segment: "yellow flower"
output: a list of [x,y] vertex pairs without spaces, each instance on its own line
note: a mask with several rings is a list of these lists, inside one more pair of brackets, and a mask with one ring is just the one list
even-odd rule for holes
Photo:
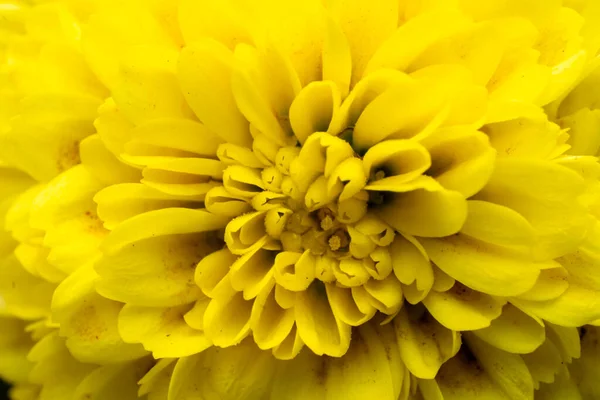
[[137,394],[148,399],[237,398],[262,399],[531,399],[555,394],[548,384],[593,394],[587,368],[580,368],[577,382],[569,374],[581,365],[578,327],[600,322],[600,230],[597,96],[600,4],[593,0],[437,0],[325,1],[71,0],[34,3],[14,1],[0,4],[3,38],[0,100],[9,104],[0,114],[0,175],[7,183],[0,193],[0,219],[7,230],[0,238],[0,294],[5,314],[24,320],[35,333],[29,359],[35,364],[29,379],[43,399],[66,398],[129,399]]

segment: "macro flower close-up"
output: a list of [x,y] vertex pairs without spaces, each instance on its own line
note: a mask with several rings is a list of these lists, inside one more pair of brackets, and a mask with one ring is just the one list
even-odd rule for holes
[[600,99],[600,0],[0,0],[0,378],[10,384],[10,400],[471,400],[600,400]]

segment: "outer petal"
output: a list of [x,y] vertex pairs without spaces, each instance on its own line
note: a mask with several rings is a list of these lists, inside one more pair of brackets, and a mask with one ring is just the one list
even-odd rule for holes
[[428,314],[418,317],[409,314],[406,309],[402,309],[399,314],[393,321],[396,332],[400,354],[404,363],[412,374],[422,379],[433,379],[444,362],[454,356],[460,348],[461,342],[459,333],[447,329]]
[[508,352],[520,354],[523,353],[531,353],[541,345],[545,339],[545,330],[542,324],[510,304],[506,304],[501,314],[497,319],[493,320],[490,326],[481,330],[472,331],[474,335],[493,346]]
[[500,316],[502,308],[506,301],[481,293],[471,290],[456,282],[452,289],[442,293],[431,291],[427,297],[423,300],[423,303],[436,320],[449,329],[459,331],[481,329],[490,325],[492,320]]
[[139,358],[147,354],[140,345],[123,343],[117,328],[118,315],[122,308],[122,304],[109,300],[98,295],[94,289],[94,282],[97,276],[90,266],[81,268],[63,281],[55,291],[52,303],[54,321],[60,324],[60,334],[66,337],[66,344],[74,357],[83,362],[103,363],[110,363],[127,361]]
[[444,189],[436,183],[429,184],[423,189],[416,185],[415,190],[404,193],[391,194],[391,200],[378,211],[380,218],[397,230],[416,236],[429,237],[441,237],[451,235],[460,230],[467,216],[467,202],[460,193]]
[[125,305],[119,315],[119,332],[124,341],[131,343],[142,343],[145,348],[153,353],[154,358],[175,357],[183,357],[200,352],[211,346],[211,342],[206,337],[204,332],[195,330],[189,327],[184,320],[183,315],[189,310],[190,306],[182,306],[171,308],[155,308]]
[[532,288],[545,264],[536,263],[522,256],[513,254],[505,249],[461,235],[440,239],[424,239],[420,240],[431,259],[440,269],[470,288],[494,295],[507,296],[521,294]]
[[115,252],[104,255],[96,264],[95,268],[100,277],[97,283],[97,289],[100,294],[108,298],[130,304],[143,306],[166,307],[186,304],[195,300],[201,294],[200,289],[194,283],[194,269],[197,263],[206,255],[213,250],[210,244],[210,238],[203,234],[190,234],[188,235],[176,235],[160,236],[139,241],[126,245]]
[[199,354],[179,359],[173,373],[168,396],[168,400],[207,399],[216,400],[225,398],[234,400],[253,399],[263,399],[267,395],[275,366],[275,362],[270,353],[258,349],[252,341],[248,340],[236,346],[224,348],[213,347]]

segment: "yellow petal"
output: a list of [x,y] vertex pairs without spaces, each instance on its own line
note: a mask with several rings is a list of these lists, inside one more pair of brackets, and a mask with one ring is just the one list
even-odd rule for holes
[[170,119],[160,119],[147,122],[135,127],[131,132],[131,139],[129,143],[135,143],[142,149],[143,153],[137,153],[131,155],[166,156],[182,156],[182,157],[194,155],[212,158],[216,155],[217,150],[223,139],[219,137],[217,133],[212,131],[204,124],[189,120],[172,118]]
[[288,110],[280,110],[283,104],[273,104],[270,96],[267,72],[261,64],[262,59],[257,49],[240,43],[234,53],[237,65],[232,74],[231,84],[234,98],[238,108],[248,122],[260,132],[279,144],[285,144],[287,135],[285,129],[281,122],[285,121],[284,115],[278,115],[277,111],[283,112]]
[[564,133],[558,125],[548,121],[548,117],[539,109],[541,114],[540,118],[519,118],[498,123],[486,124],[483,129],[488,136],[491,144],[497,151],[499,157],[512,157],[550,159],[561,146],[564,141],[563,137]]
[[265,30],[264,34],[268,35],[268,39],[273,43],[273,47],[279,49],[284,56],[290,59],[291,64],[297,73],[300,83],[304,86],[313,81],[320,80],[322,67],[321,58],[324,37],[325,21],[323,17],[323,4],[317,0],[312,0],[296,3],[284,3],[274,0],[269,0],[261,3],[252,3],[258,5],[258,12],[257,25]]
[[554,268],[542,269],[534,286],[528,291],[517,296],[519,299],[537,301],[545,301],[555,299],[564,293],[569,286],[569,274],[567,270],[559,265]]
[[404,193],[392,193],[389,203],[384,204],[377,213],[381,219],[397,230],[416,236],[431,237],[439,237],[451,235],[459,231],[467,216],[467,204],[464,198],[460,193],[444,189],[437,185],[433,185],[437,187],[421,189],[417,187],[412,191]]
[[375,396],[373,398],[394,400],[398,398],[399,378],[398,374],[394,376],[389,357],[385,347],[394,345],[380,336],[378,332],[368,324],[360,327],[354,332],[352,345],[343,358],[330,358],[324,385],[328,394],[325,399],[330,400],[338,398],[357,400]]
[[387,176],[369,184],[375,186],[384,182],[384,181],[393,179],[395,183],[400,183],[407,182],[419,176],[423,173],[428,170],[431,165],[431,158],[428,152],[422,145],[415,141],[409,140],[386,140],[375,145],[368,150],[363,158],[363,162],[366,175],[376,174],[380,170],[384,170]]
[[[352,86],[356,85],[362,76],[365,68],[372,56],[383,42],[396,30],[398,23],[398,2],[388,0],[368,5],[358,0],[341,0],[330,5],[335,19],[337,19],[347,41],[348,50],[351,54],[352,66],[352,77],[351,82]],[[357,16],[361,18],[361,24],[355,23]],[[325,50],[328,43],[326,35]]]
[[222,347],[234,346],[240,343],[244,338],[250,334],[250,321],[253,301],[244,300],[243,293],[233,291],[227,296],[221,296],[212,299],[206,309],[204,316],[204,330],[214,345]]
[[[559,400],[563,399],[576,400],[584,400],[582,390],[577,385],[570,375],[566,366],[562,366],[561,371],[551,384],[546,384],[540,385],[540,389],[536,391],[535,398],[542,400]],[[591,392],[594,396],[598,393]]]
[[177,82],[173,66],[177,63],[177,54],[172,50],[160,52],[154,47],[138,46],[129,50],[120,67],[121,73],[112,93],[116,104],[126,117],[137,125],[150,120],[165,118],[193,118],[193,113],[189,108]]
[[26,322],[19,319],[2,315],[0,319],[3,329],[0,339],[0,345],[4,351],[0,359],[0,369],[5,380],[13,382],[27,382],[33,364],[28,360],[27,355],[34,344],[31,338],[25,334]]
[[367,106],[376,98],[387,90],[398,85],[404,86],[414,84],[413,79],[403,72],[391,69],[383,69],[375,72],[369,76],[357,82],[355,87],[344,101],[336,120],[332,121],[331,132],[341,132],[345,131],[351,134],[349,138],[352,142],[353,129],[360,116]]
[[[93,71],[106,86],[113,90],[119,75],[119,59],[130,50],[131,46],[138,45],[152,45],[159,49],[172,48],[176,45],[166,29],[160,23],[157,16],[153,15],[147,7],[136,7],[135,3],[125,5],[121,5],[120,12],[115,13],[113,7],[107,7],[103,10],[94,14],[86,28],[83,43],[84,53]],[[134,16],[138,22],[138,29],[131,29],[131,20]]]
[[[19,114],[11,119],[11,129],[0,136],[0,154],[5,162],[15,166],[29,175],[39,181],[48,181],[54,178],[60,173],[80,163],[79,148],[78,143],[93,132],[92,122],[96,115],[99,104],[98,99],[87,96],[69,95],[49,95],[29,96],[21,100],[21,108]],[[35,147],[31,147],[32,142],[38,143]]]
[[304,348],[304,344],[301,339],[297,331],[296,325],[294,326],[290,332],[287,337],[281,344],[274,348],[272,352],[274,356],[278,359],[283,360],[290,360],[295,359],[303,348]]
[[243,2],[237,1],[209,2],[204,4],[200,4],[193,0],[184,0],[179,4],[178,19],[182,34],[187,44],[197,42],[208,37],[216,40],[224,44],[233,49],[237,43],[252,43],[252,36],[248,24],[248,13],[252,11],[250,7],[245,7]]
[[245,199],[241,196],[236,196],[231,194],[222,186],[218,186],[209,190],[206,194],[204,201],[206,209],[213,214],[228,217],[236,217],[252,210],[251,205],[247,203]]
[[52,180],[36,197],[32,206],[30,219],[33,227],[44,229],[49,229],[55,224],[68,218],[81,215],[90,209],[92,196],[102,186],[84,166],[80,165],[69,170]]
[[467,219],[461,230],[462,233],[482,241],[501,246],[526,247],[528,251],[529,246],[533,245],[534,237],[534,230],[526,219],[512,209],[488,202],[472,200],[468,202],[468,214]]
[[595,134],[600,126],[600,110],[585,108],[578,111],[572,115],[568,115],[560,119],[560,126],[569,130],[569,143],[571,147],[568,152],[569,154],[586,155],[597,155],[600,149],[600,138]]
[[401,138],[410,138],[422,131],[435,116],[442,111],[445,100],[445,94],[440,90],[434,91],[425,84],[412,79],[401,83],[397,83],[370,102],[358,118],[352,136],[353,144],[360,152],[386,139]]
[[327,297],[334,316],[344,323],[353,326],[359,326],[370,320],[375,314],[377,310],[369,301],[368,297],[362,287],[351,288],[341,288],[334,285],[326,285]]
[[113,153],[117,158],[123,153],[125,143],[130,139],[132,130],[134,126],[132,122],[128,120],[118,108],[111,96],[98,109],[98,116],[94,122],[94,126],[107,149]]
[[457,331],[472,330],[481,329],[490,326],[491,322],[501,315],[502,307],[507,301],[474,291],[456,283],[451,290],[441,293],[432,290],[427,297],[423,300],[423,303],[436,320],[449,329]]
[[[220,285],[228,273],[232,264],[236,261],[237,257],[226,248],[214,252],[204,257],[198,264],[195,271],[195,281],[205,295],[210,297],[214,297],[213,291]],[[230,286],[229,281],[226,285]]]
[[410,290],[404,295],[411,304],[415,304],[425,298],[431,289],[435,281],[432,267],[426,253],[419,242],[415,242],[421,247],[419,248],[413,243],[398,235],[391,245],[390,250],[394,274],[403,285],[411,285],[414,283],[414,290]]
[[[341,96],[338,88],[333,81],[324,81],[322,82],[312,82],[301,90],[292,103],[289,110],[289,115],[290,123],[296,137],[302,144],[313,132],[327,132],[340,107],[341,101]],[[332,132],[333,135],[339,132]]]
[[512,353],[520,354],[531,353],[541,345],[545,339],[545,329],[543,325],[509,303],[503,307],[502,313],[499,317],[492,321],[490,326],[481,330],[476,330],[472,333],[482,340],[499,349]]
[[353,66],[351,51],[349,42],[347,36],[338,22],[333,17],[328,17],[326,23],[326,33],[323,45],[322,55],[323,71],[322,77],[323,81],[333,81],[337,86],[342,98],[346,97],[350,88]]
[[149,393],[148,400],[153,400],[166,399],[168,395],[168,389],[175,364],[175,359],[170,358],[158,360],[156,363],[139,381],[138,398]]
[[254,298],[267,289],[274,281],[274,272],[272,267],[274,266],[273,257],[272,253],[259,247],[254,247],[252,250],[239,257],[230,267],[230,272],[229,274],[232,287],[235,291],[243,292],[244,299],[249,300]]
[[121,340],[117,326],[118,316],[122,308],[122,304],[109,300],[98,295],[93,288],[97,275],[90,266],[81,268],[71,275],[59,285],[54,294],[52,302],[53,320],[60,324],[60,335],[66,337],[66,344],[74,357],[83,362],[90,363],[110,363],[134,360],[147,354],[140,345],[126,344]]
[[238,165],[234,165],[226,168],[223,174],[223,185],[231,195],[241,197],[250,198],[265,189],[265,185],[262,181],[259,170]]
[[167,208],[148,212],[131,218],[124,222],[115,229],[110,234],[103,243],[103,248],[106,252],[111,253],[116,251],[121,248],[137,241],[156,236],[162,236],[172,234],[179,234],[199,232],[204,232],[223,228],[227,222],[225,218],[213,215],[203,210],[196,210],[181,208]]
[[277,254],[273,265],[275,281],[281,286],[288,290],[299,292],[307,289],[315,278],[315,270],[314,266],[316,262],[316,258],[308,249],[303,253],[281,252]]
[[404,300],[402,290],[402,285],[395,275],[391,275],[382,280],[371,279],[363,286],[371,298],[372,304],[381,312],[388,315],[391,315],[398,311],[402,305]]
[[538,317],[559,325],[571,327],[582,326],[600,318],[600,293],[596,290],[592,290],[578,284],[570,284],[566,291],[558,297],[554,299],[546,301],[532,301],[517,299],[516,298],[510,301],[523,310]]
[[332,311],[331,307],[324,289],[321,283],[315,283],[308,290],[296,293],[295,310],[296,325],[300,336],[303,342],[317,355],[326,355],[339,357],[346,353],[350,344],[350,326],[338,319]]
[[52,295],[56,285],[34,276],[25,270],[14,256],[9,256],[0,262],[0,294],[4,301],[6,311],[12,315],[25,319],[38,319],[49,315],[49,307]]
[[140,171],[134,168],[121,163],[106,147],[103,143],[99,135],[95,134],[88,137],[81,142],[79,146],[81,161],[92,173],[99,180],[106,184],[116,184],[124,182],[135,182],[140,180]]
[[188,235],[178,235],[160,236],[146,239],[129,244],[115,251],[105,255],[96,263],[95,268],[100,277],[97,283],[97,290],[102,296],[129,304],[154,307],[170,307],[189,303],[196,299],[200,293],[200,288],[193,284],[194,268],[201,259],[215,248],[208,243],[210,238],[202,234],[190,234]]
[[600,261],[600,225],[596,223],[590,230],[586,238],[577,251],[566,255],[557,260],[569,272],[569,281],[591,289],[600,289],[600,278],[596,273],[598,264]]
[[122,222],[130,218],[148,211],[170,208],[170,207],[193,208],[198,205],[198,201],[194,198],[170,195],[139,183],[123,183],[109,186],[101,190],[94,196],[94,201],[98,204],[97,209],[98,215],[107,229],[114,229]]
[[533,380],[528,370],[526,365],[522,360],[520,356],[505,352],[487,344],[471,334],[467,334],[465,340],[470,349],[476,357],[478,362],[491,379],[506,395],[509,399],[533,399]]
[[599,336],[598,327],[587,326],[580,329],[581,341],[581,348],[582,356],[573,362],[569,367],[569,371],[572,375],[573,381],[577,382],[582,396],[587,396],[591,398],[597,397],[599,393],[599,389],[597,385],[598,364],[596,362],[599,352],[598,340]]
[[149,359],[145,359],[136,363],[132,363],[103,366],[95,370],[84,379],[76,388],[73,399],[78,400],[109,398],[117,400],[125,400],[137,397],[137,382],[141,377],[144,370],[151,366],[153,360]]
[[[404,70],[428,47],[438,41],[455,33],[468,26],[469,21],[465,16],[453,9],[440,11],[432,11],[415,17],[399,27],[388,40],[383,43],[371,58],[365,71],[365,76],[380,68],[390,68]],[[437,29],[430,29],[433,25]]]
[[429,315],[423,316],[413,315],[403,308],[393,322],[395,329],[401,357],[406,366],[412,374],[422,379],[433,379],[443,363],[454,356],[460,348],[461,342],[459,334],[444,327]]
[[[231,79],[234,60],[233,54],[223,45],[213,40],[206,38],[187,46],[181,53],[178,64],[178,79],[185,97],[196,115],[208,129],[225,141],[242,145],[249,145],[251,138],[248,123],[236,106],[232,92]],[[219,102],[212,101],[213,96],[218,96]]]
[[224,239],[229,249],[235,254],[244,254],[250,251],[257,246],[262,247],[266,241],[266,234],[264,222],[265,220],[265,212],[252,212],[254,213],[245,214],[234,219],[228,223],[225,229]]
[[436,382],[439,386],[439,390],[442,394],[444,400],[482,399],[491,400],[505,400],[509,397],[493,381],[488,374],[482,371],[482,366],[474,359],[472,355],[461,351],[457,356],[447,361],[441,368],[436,378]]
[[503,248],[486,243],[461,235],[440,239],[421,239],[420,241],[433,262],[446,273],[472,289],[493,295],[504,296],[516,295],[524,293],[533,287],[540,273],[540,269],[545,268],[545,264],[532,261],[522,256],[512,254]]
[[467,198],[472,196],[484,187],[493,172],[496,152],[490,145],[488,137],[484,133],[462,128],[442,130],[424,140],[424,144],[427,148],[431,156],[432,164],[427,173],[428,175],[433,177],[446,189],[458,191]]
[[582,193],[584,186],[583,178],[569,168],[548,161],[507,157],[498,159],[490,183],[475,197],[480,200],[485,200],[511,208],[526,218],[536,231],[537,237],[536,255],[541,258],[555,258],[571,252],[580,244],[590,223],[586,210],[576,198]]
[[[32,245],[21,243],[14,250],[14,254],[24,269],[32,275],[53,283],[59,283],[67,277],[67,273],[51,264],[48,260],[49,251],[41,246]],[[7,257],[13,250],[12,243],[9,242],[10,249],[8,251],[6,255]],[[77,266],[80,267],[81,263]]]
[[[238,345],[224,349],[212,347],[199,354],[179,359],[173,372],[168,395],[168,400],[191,399],[221,399],[225,398],[240,399],[259,399],[266,398],[276,363],[269,353],[258,349],[253,342],[249,340]],[[201,375],[203,379],[196,379]]]
[[188,305],[170,308],[155,308],[130,305],[125,305],[119,315],[119,332],[124,341],[131,343],[141,343],[147,350],[152,352],[155,358],[174,357],[183,357],[203,351],[211,346],[211,342],[207,338],[203,331],[194,330],[185,323],[183,316],[189,309]]
[[253,152],[250,148],[230,143],[223,143],[218,146],[216,153],[217,157],[224,163],[228,165],[233,165],[238,164],[254,168],[262,168],[265,166]]
[[253,333],[253,337],[258,347],[264,350],[276,347],[281,344],[290,333],[295,322],[294,311],[290,309],[284,309],[279,306],[275,298],[275,289],[273,284],[271,287],[264,290],[260,293],[254,302],[252,309],[250,325]]
[[532,353],[524,354],[521,357],[526,364],[533,378],[536,389],[540,387],[540,382],[549,383],[553,382],[556,374],[563,363],[559,350],[551,340],[547,339]]

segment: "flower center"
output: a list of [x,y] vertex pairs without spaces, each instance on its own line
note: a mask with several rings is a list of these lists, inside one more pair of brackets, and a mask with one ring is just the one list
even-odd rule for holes
[[370,205],[382,205],[385,197],[379,192],[370,192],[364,189],[369,183],[386,178],[386,173],[380,168],[369,170],[347,141],[329,134],[317,132],[309,136],[304,143],[279,147],[276,151],[269,148],[270,143],[255,137],[252,155],[262,162],[261,169],[252,156],[232,164],[233,154],[242,152],[228,145],[228,158],[220,157],[232,165],[226,168],[223,179],[224,189],[218,188],[208,193],[206,202],[209,209],[217,199],[214,193],[226,194],[241,204],[250,205],[227,225],[225,239],[231,253],[241,255],[260,249],[289,254],[296,263],[307,257],[318,257],[320,265],[311,263],[312,275],[324,282],[336,282],[348,287],[360,286],[371,278],[384,279],[391,271],[390,255],[387,248],[394,238],[394,230],[368,210]]

